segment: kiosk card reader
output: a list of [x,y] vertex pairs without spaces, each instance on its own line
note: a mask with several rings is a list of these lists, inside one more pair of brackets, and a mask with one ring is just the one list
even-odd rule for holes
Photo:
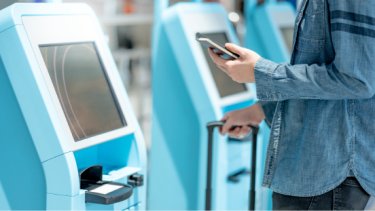
[[146,201],[144,178],[146,174],[146,152],[143,138],[118,72],[97,20],[91,9],[84,4],[45,4],[19,3],[2,10],[0,14],[0,113],[0,164],[2,168],[0,175],[1,186],[0,201],[6,201],[6,205],[0,203],[0,209],[57,210],[144,210]]
[[[209,121],[221,119],[226,112],[246,107],[256,102],[252,84],[238,84],[216,67],[209,56],[207,45],[196,40],[197,33],[216,42],[222,47],[227,42],[239,43],[224,8],[217,3],[180,2],[170,6],[168,1],[160,1],[155,3],[155,15],[153,45],[153,75],[152,79],[153,91],[153,116],[152,145],[150,153],[150,170],[148,200],[148,208],[154,210],[169,210],[204,209],[207,165],[207,136],[206,125]],[[212,166],[212,183],[211,208],[226,210],[240,209],[244,210],[248,208],[248,198],[249,178],[251,151],[251,141],[234,141],[228,137],[220,136],[216,133],[213,138],[215,142]],[[260,133],[257,148],[257,173],[256,178],[257,200],[269,199],[269,192],[260,185],[263,172],[264,152],[269,138]],[[269,209],[269,203],[257,203],[256,209]]]
[[115,182],[103,181],[102,176],[103,172],[102,171],[102,166],[93,166],[83,170],[80,174],[80,185],[81,189],[87,190],[85,194],[85,201],[87,202],[101,204],[111,204],[115,203],[120,202],[127,199],[132,195],[133,191],[133,186]]

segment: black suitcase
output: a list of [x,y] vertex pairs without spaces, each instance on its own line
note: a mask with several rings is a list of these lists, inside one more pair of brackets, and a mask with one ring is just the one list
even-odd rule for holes
[[[205,201],[205,210],[211,210],[212,197],[211,193],[212,193],[212,170],[213,148],[213,133],[215,129],[223,126],[225,122],[217,121],[207,123],[208,137],[208,141],[207,164],[207,171]],[[257,137],[259,129],[258,127],[250,126],[252,129],[252,139],[253,143],[251,145],[251,152],[252,152],[250,169],[251,173],[250,179],[249,196],[249,201],[248,210],[255,210],[255,193],[256,171],[256,157],[257,141]]]

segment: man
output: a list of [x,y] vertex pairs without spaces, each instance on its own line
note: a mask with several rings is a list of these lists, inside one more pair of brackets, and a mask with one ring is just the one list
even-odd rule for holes
[[[375,195],[375,82],[375,0],[304,0],[298,13],[295,26],[294,48],[290,64],[278,64],[260,57],[256,52],[231,44],[225,44],[228,49],[240,55],[240,59],[230,61],[222,59],[217,55],[210,51],[210,55],[216,64],[234,80],[241,83],[256,82],[258,103],[248,108],[228,113],[223,118],[226,122],[220,132],[239,137],[250,132],[249,124],[258,125],[264,118],[271,126],[271,134],[266,163],[263,185],[273,190],[273,209],[364,209],[370,195]],[[241,126],[232,131],[229,129],[236,125]]]

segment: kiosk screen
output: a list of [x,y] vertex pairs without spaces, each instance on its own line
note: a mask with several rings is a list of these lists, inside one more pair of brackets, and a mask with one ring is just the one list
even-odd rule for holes
[[79,141],[100,134],[126,126],[126,121],[119,107],[114,94],[107,77],[94,44],[95,43],[88,43],[63,44],[59,45],[47,45],[39,46],[46,66],[67,120],[75,141]]
[[[220,95],[222,98],[225,97],[247,91],[247,88],[245,84],[241,84],[234,81],[215,65],[210,57],[208,53],[207,47],[203,45],[201,45],[205,56],[207,61],[212,75]],[[208,38],[214,41],[222,46],[225,46],[223,45],[229,41],[225,32],[220,32],[218,33],[201,33],[202,35],[203,36]]]

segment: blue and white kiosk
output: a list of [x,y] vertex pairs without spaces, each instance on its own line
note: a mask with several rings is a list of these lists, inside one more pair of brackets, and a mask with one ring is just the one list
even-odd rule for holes
[[276,62],[289,62],[293,47],[293,40],[295,21],[296,13],[292,4],[288,1],[265,0],[264,4],[258,5],[256,0],[245,0],[246,35],[244,41],[245,46],[259,53],[263,57]]
[[146,199],[146,185],[143,181],[146,176],[146,154],[144,140],[112,57],[97,20],[91,9],[83,4],[14,4],[0,12],[0,135],[0,209],[57,210],[144,210]]
[[[152,145],[150,155],[150,166],[148,200],[148,208],[152,210],[167,210],[204,209],[205,198],[207,151],[207,137],[206,124],[210,121],[221,119],[226,112],[251,105],[255,100],[254,90],[252,85],[236,83],[214,65],[209,57],[207,49],[195,40],[196,34],[198,32],[223,44],[227,42],[239,43],[231,24],[228,20],[226,10],[218,3],[182,2],[172,5],[166,0],[155,1],[155,23],[153,42],[153,74],[152,78],[153,102],[153,118]],[[239,142],[216,134],[215,139],[212,202],[212,208],[222,210],[247,209],[248,205],[250,146],[251,142]],[[268,137],[261,135],[258,140],[257,188],[256,209],[270,209],[269,191],[260,186],[263,172],[264,152],[267,145]]]

